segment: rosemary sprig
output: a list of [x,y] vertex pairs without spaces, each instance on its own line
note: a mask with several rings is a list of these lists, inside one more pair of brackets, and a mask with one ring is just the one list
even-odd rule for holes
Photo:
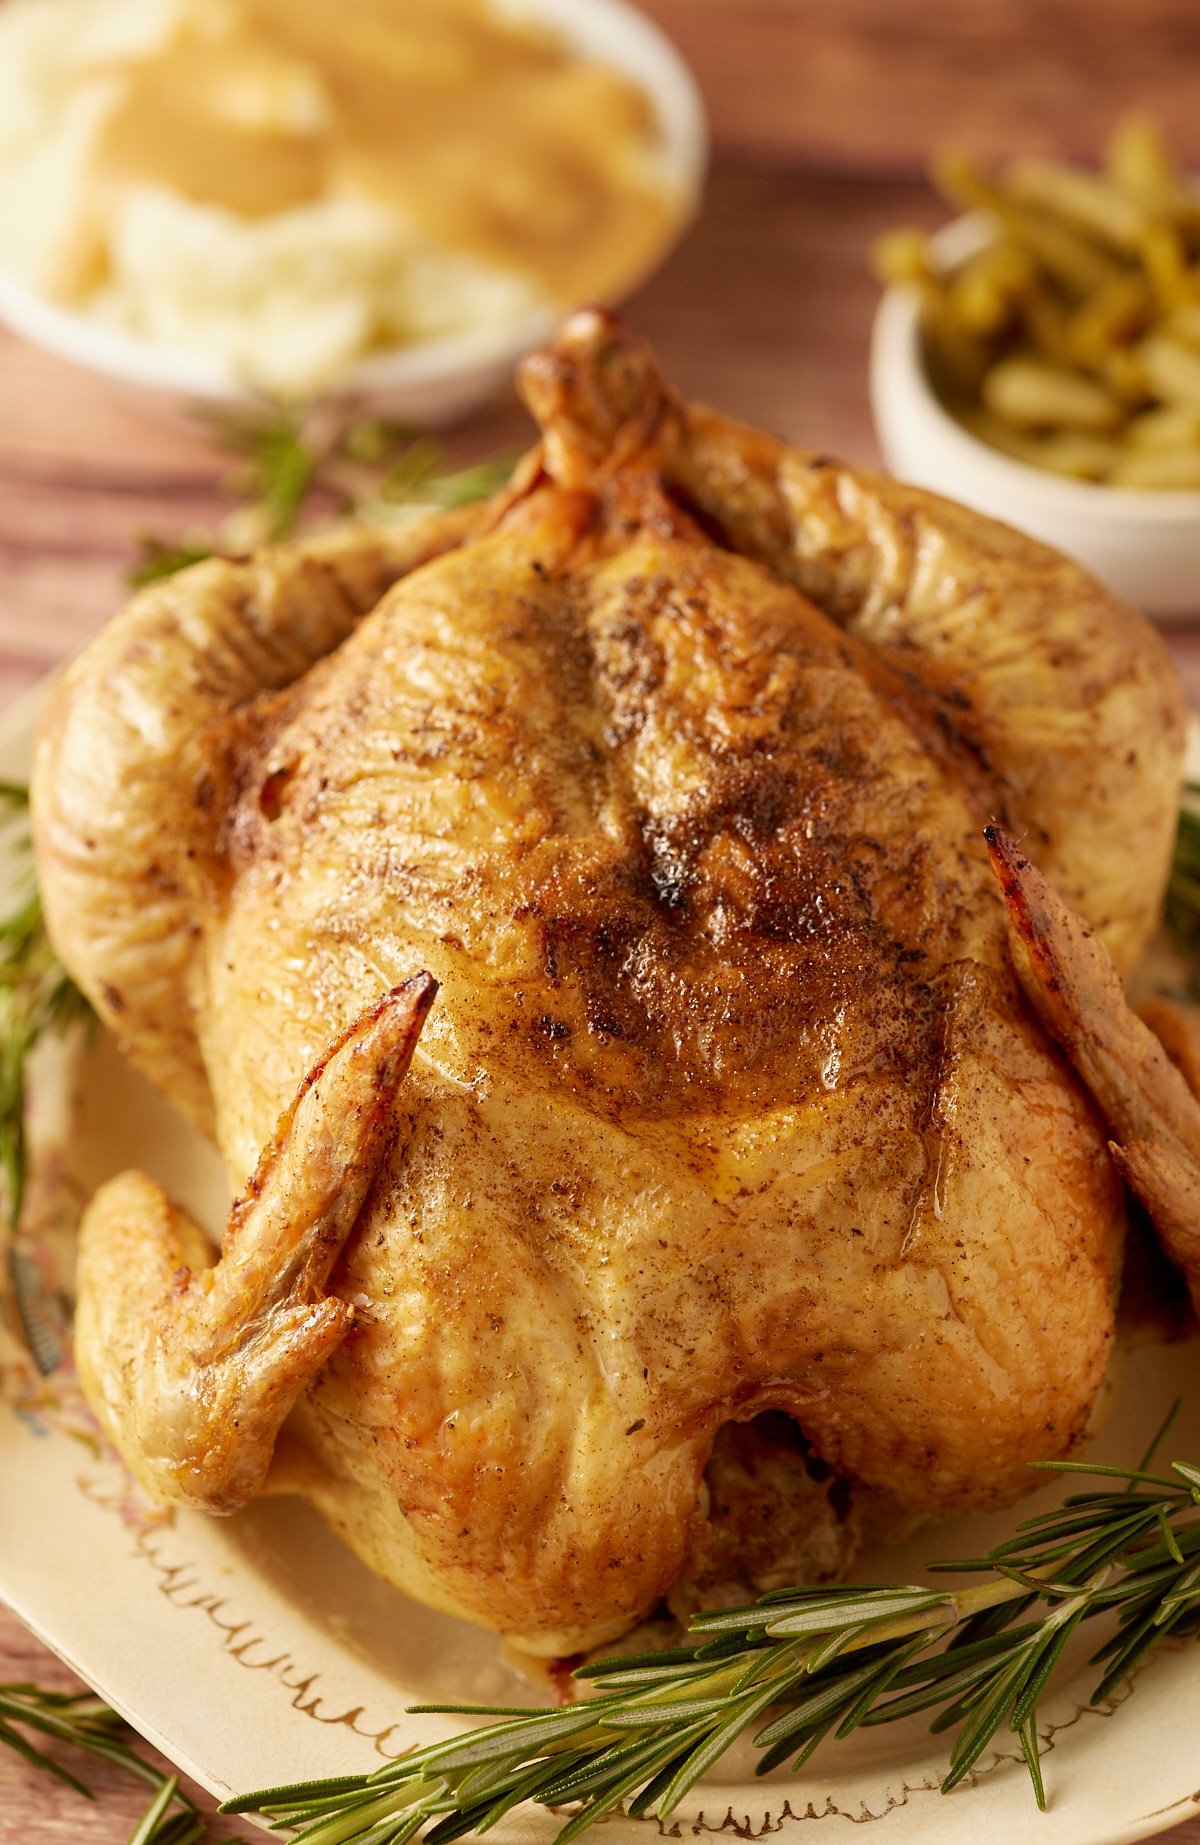
[[385,522],[416,505],[451,506],[487,496],[505,483],[515,458],[512,454],[491,457],[462,469],[448,470],[442,452],[430,439],[396,423],[370,416],[351,419],[326,407],[303,412],[284,408],[223,412],[206,418],[217,445],[240,459],[225,483],[239,505],[217,532],[190,532],[178,540],[144,534],[128,580],[134,587],[158,580],[212,555],[232,554],[288,537],[315,500],[332,513]]
[[306,439],[304,419],[298,412],[285,409],[264,413],[226,413],[215,421],[216,434],[227,449],[246,458],[242,470],[234,479],[240,495],[259,509],[265,540],[274,541],[291,533],[314,479],[322,451],[315,441]]
[[138,540],[138,554],[135,562],[126,573],[126,580],[130,587],[137,588],[170,576],[214,555],[214,547],[203,537],[175,541],[164,539],[154,533],[145,533]]
[[1164,923],[1178,949],[1188,957],[1200,956],[1200,784],[1187,783],[1178,821],[1171,872],[1164,909]]
[[964,1781],[995,1737],[1010,1732],[1025,1759],[1039,1808],[1046,1806],[1037,1729],[1037,1708],[1078,1625],[1103,1614],[1116,1615],[1116,1629],[1092,1657],[1102,1671],[1091,1702],[1105,1701],[1162,1637],[1200,1634],[1200,1468],[1176,1461],[1165,1473],[1150,1473],[1150,1458],[1137,1470],[1066,1464],[1063,1471],[1102,1476],[1101,1487],[1069,1496],[1059,1510],[1034,1516],[981,1560],[934,1564],[936,1571],[985,1572],[989,1580],[956,1591],[905,1585],[807,1587],[774,1593],[749,1606],[701,1612],[692,1618],[687,1643],[671,1652],[618,1656],[583,1666],[574,1676],[594,1686],[596,1695],[554,1710],[436,1704],[412,1709],[501,1719],[365,1774],[259,1790],[227,1802],[222,1812],[257,1812],[277,1830],[297,1827],[305,1845],[402,1845],[420,1835],[433,1845],[486,1831],[521,1801],[576,1809],[557,1835],[563,1845],[616,1807],[667,1821],[694,1784],[743,1733],[752,1729],[760,1775],[788,1762],[798,1771],[824,1741],[931,1710],[933,1732],[955,1731],[943,1792]]
[[29,1684],[0,1684],[0,1744],[7,1745],[29,1763],[55,1777],[89,1800],[94,1797],[89,1787],[55,1757],[36,1745],[24,1731],[46,1738],[100,1760],[146,1783],[155,1793],[129,1840],[127,1845],[201,1845],[207,1834],[206,1821],[179,1787],[178,1775],[166,1776],[135,1753],[126,1739],[127,1726],[115,1711],[91,1693],[74,1694],[50,1692]]
[[399,507],[426,506],[452,507],[483,498],[501,488],[511,472],[517,456],[510,453],[489,457],[458,470],[447,470],[442,452],[427,436],[408,441],[388,460],[376,484],[365,483],[366,491],[354,502],[354,510],[364,518],[387,520]]
[[17,869],[9,881],[15,906],[0,922],[0,1171],[4,1179],[9,1223],[17,1224],[26,1189],[27,1167],[25,1122],[28,1061],[33,1050],[46,1034],[64,1029],[72,1020],[90,1018],[90,1008],[59,962],[46,934],[29,848],[27,788],[0,781],[0,833]]

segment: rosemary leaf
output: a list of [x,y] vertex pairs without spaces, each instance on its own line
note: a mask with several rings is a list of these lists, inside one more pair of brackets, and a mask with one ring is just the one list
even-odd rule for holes
[[208,558],[214,554],[212,545],[199,541],[192,543],[185,541],[173,542],[165,540],[152,533],[145,533],[138,540],[138,552],[134,563],[127,572],[127,582],[132,587],[140,587],[161,580]]
[[177,1776],[172,1776],[165,1780],[130,1838],[128,1845],[152,1845],[156,1838],[161,1838],[160,1824],[164,1819],[178,1791],[179,1784]]
[[1015,1703],[1010,1720],[1010,1727],[1019,1735],[1035,1716],[1037,1706],[1067,1646],[1087,1608],[1086,1599],[1081,1598],[1071,1609],[1056,1631],[1048,1620],[1046,1630],[1031,1647],[1031,1666],[1025,1683]]
[[1162,1533],[1164,1547],[1175,1562],[1181,1565],[1185,1564],[1185,1557],[1183,1552],[1166,1516],[1164,1509],[1160,1506],[1156,1509],[1155,1516],[1156,1521]]
[[[1182,1407],[1182,1398],[1176,1397],[1151,1440],[1148,1447],[1139,1464],[1139,1470],[1144,1471],[1150,1467],[1176,1420]],[[1124,1491],[1131,1493],[1134,1487],[1131,1481]]]
[[[900,1648],[874,1666],[869,1677],[858,1696],[845,1712],[836,1732],[836,1740],[843,1740],[862,1723],[869,1710],[890,1690],[905,1667],[914,1656],[933,1644],[938,1637],[938,1629],[929,1629],[917,1635],[906,1648]],[[844,1690],[853,1689],[847,1685]]]
[[1183,804],[1179,815],[1171,873],[1164,909],[1164,923],[1177,948],[1186,956],[1193,957],[1200,953],[1200,785],[1190,783],[1185,786]]
[[1036,1803],[1040,1811],[1045,1812],[1047,1806],[1040,1756],[1035,1717],[1031,1715],[1020,1730],[1020,1741],[1034,1791]]
[[950,1768],[942,1784],[942,1792],[949,1792],[965,1778],[1010,1712],[1026,1664],[1024,1654],[1020,1653],[1003,1671],[999,1672],[959,1731],[951,1751]]
[[94,1799],[92,1792],[85,1784],[54,1759],[39,1750],[0,1716],[0,1742],[10,1748],[32,1765],[49,1773],[59,1779],[85,1798]]
[[14,899],[14,909],[0,921],[0,1171],[3,1175],[10,1228],[18,1223],[27,1185],[26,1107],[28,1062],[36,1046],[49,1033],[63,1031],[72,1021],[91,1018],[91,1008],[67,977],[50,944],[33,875],[29,833],[27,788],[0,782],[0,842],[9,855],[9,879]]

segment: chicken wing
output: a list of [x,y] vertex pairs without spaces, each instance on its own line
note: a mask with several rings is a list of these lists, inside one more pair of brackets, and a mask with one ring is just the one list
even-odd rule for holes
[[331,1270],[366,1201],[394,1127],[395,1100],[437,985],[424,973],[392,992],[348,1028],[304,1080],[231,1213],[219,1262],[201,1231],[143,1174],[129,1171],[100,1188],[84,1216],[80,1240],[76,1342],[81,1381],[106,1430],[156,1497],[220,1513],[236,1510],[262,1489],[280,1428],[298,1396],[343,1341],[354,1320],[353,1305],[323,1291]]
[[1062,1045],[1105,1117],[1113,1137],[1109,1148],[1115,1163],[1151,1216],[1169,1256],[1184,1271],[1195,1305],[1200,1309],[1200,1104],[1196,1097],[1197,1049],[1195,1031],[1178,1008],[1161,1001],[1150,1004],[1140,1018],[1127,1003],[1123,984],[1109,953],[1093,931],[1074,914],[1010,838],[993,826],[985,835],[1008,910],[1012,955],[1025,991],[1049,1032]]

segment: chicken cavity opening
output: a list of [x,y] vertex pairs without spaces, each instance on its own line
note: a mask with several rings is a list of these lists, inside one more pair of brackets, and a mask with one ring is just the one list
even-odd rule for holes
[[862,1510],[855,1484],[833,1473],[814,1451],[796,1421],[780,1411],[766,1411],[746,1422],[730,1422],[720,1429],[703,1480],[683,1568],[667,1599],[671,1613],[682,1622],[698,1608],[738,1604],[774,1588],[838,1579],[850,1569],[862,1541]]

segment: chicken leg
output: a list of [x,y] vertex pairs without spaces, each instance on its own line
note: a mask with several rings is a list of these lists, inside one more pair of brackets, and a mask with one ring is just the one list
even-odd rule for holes
[[82,1380],[107,1432],[133,1470],[159,1499],[232,1513],[262,1488],[280,1428],[298,1395],[340,1344],[355,1318],[351,1304],[323,1293],[330,1271],[366,1199],[390,1139],[396,1097],[437,988],[423,972],[392,992],[343,1032],[305,1079],[229,1218],[221,1259],[214,1266],[202,1231],[141,1172],[125,1172],[97,1192],[81,1231],[75,1353]]
[[[222,830],[234,757],[216,738],[223,723],[235,734],[245,711],[260,695],[281,696],[343,641],[391,584],[465,538],[496,512],[493,501],[437,513],[406,532],[335,531],[246,559],[216,558],[144,589],[94,643],[98,676],[72,662],[53,688],[43,714],[30,797],[46,923],[60,958],[79,969],[92,1007],[142,1072],[210,1139],[214,1132],[210,1087],[197,1035],[202,931],[195,925],[214,862],[223,850]],[[124,902],[132,878],[139,890],[135,904]]]

